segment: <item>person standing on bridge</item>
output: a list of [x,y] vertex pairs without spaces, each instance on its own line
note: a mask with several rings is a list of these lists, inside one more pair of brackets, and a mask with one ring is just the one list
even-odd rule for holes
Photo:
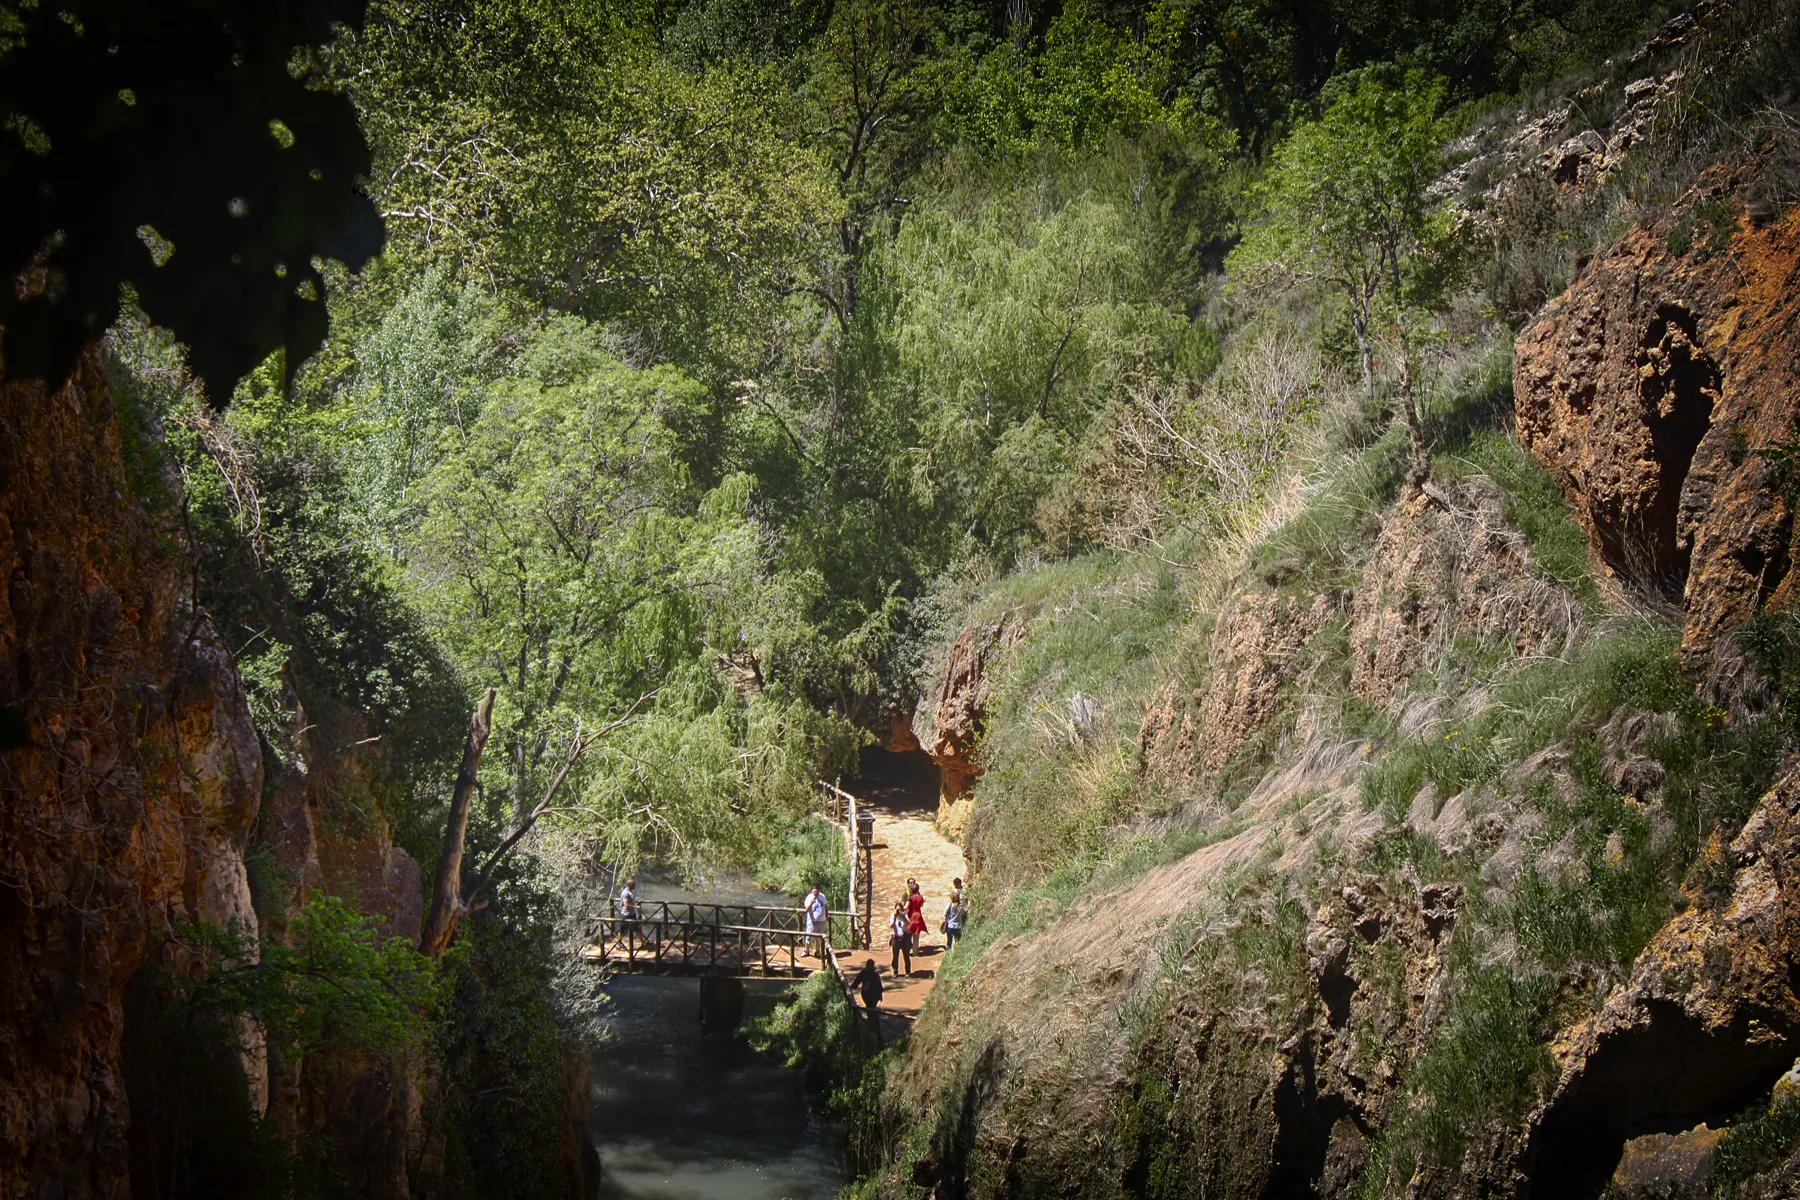
[[635,888],[636,883],[635,878],[628,878],[617,899],[621,923],[620,928],[621,935],[629,940],[635,935],[641,939],[640,927],[641,911]]
[[897,977],[902,974],[901,965],[903,957],[905,964],[905,975],[911,976],[911,960],[912,936],[904,903],[896,901],[890,923],[890,944],[892,952],[892,973]]
[[805,928],[809,941],[815,938],[819,957],[823,962],[827,953],[826,936],[828,929],[828,902],[821,888],[815,884],[804,903]]

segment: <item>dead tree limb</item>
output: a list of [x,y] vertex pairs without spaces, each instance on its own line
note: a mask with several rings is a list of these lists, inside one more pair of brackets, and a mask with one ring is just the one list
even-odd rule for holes
[[420,935],[420,951],[434,958],[441,956],[453,937],[465,907],[461,895],[461,868],[470,807],[476,789],[479,765],[491,728],[495,689],[488,688],[473,714],[460,770],[454,787],[444,846],[438,863],[430,912]]
[[633,720],[639,709],[657,694],[657,688],[640,696],[622,716],[585,736],[578,725],[560,766],[538,803],[473,874],[466,891],[462,882],[462,861],[470,799],[475,789],[475,775],[490,728],[494,690],[489,689],[473,717],[463,765],[452,801],[450,821],[434,887],[432,909],[421,937],[420,950],[433,957],[440,956],[453,938],[462,916],[477,906],[477,899],[492,881],[494,869],[514,849],[548,809],[571,770],[588,748]]
[[660,688],[641,695],[622,716],[584,737],[578,725],[562,764],[538,803],[479,868],[464,898],[465,905],[472,907],[479,895],[490,884],[492,871],[531,829],[550,806],[556,794],[577,761],[588,748],[631,721],[640,707],[655,696]]

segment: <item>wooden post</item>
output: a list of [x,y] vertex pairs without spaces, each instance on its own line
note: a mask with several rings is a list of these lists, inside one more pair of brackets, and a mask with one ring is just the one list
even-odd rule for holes
[[[847,902],[847,906],[853,911],[856,903],[857,889],[857,870],[859,851],[857,834],[855,802],[853,797],[847,800],[846,843],[849,854],[850,868]],[[849,945],[855,947],[854,928],[853,920]]]

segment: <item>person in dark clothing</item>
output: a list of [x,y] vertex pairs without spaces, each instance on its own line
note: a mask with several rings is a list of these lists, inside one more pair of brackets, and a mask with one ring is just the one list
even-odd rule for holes
[[879,1040],[882,1036],[879,1012],[879,1005],[884,989],[874,960],[871,958],[866,960],[853,982],[862,999],[864,1008]]
[[890,922],[890,944],[892,955],[892,974],[897,978],[902,975],[902,959],[905,963],[904,975],[911,976],[911,952],[913,945],[913,938],[909,928],[909,920],[904,903],[896,902]]

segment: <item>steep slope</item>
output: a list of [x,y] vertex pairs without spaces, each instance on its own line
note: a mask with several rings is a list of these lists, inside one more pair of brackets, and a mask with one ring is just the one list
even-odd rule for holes
[[[890,1084],[891,1101],[917,1132],[879,1189],[890,1196],[1598,1195],[1610,1182],[1631,1195],[1687,1194],[1730,1140],[1716,1131],[1767,1092],[1800,1051],[1799,947],[1792,930],[1795,771],[1781,765],[1783,676],[1736,634],[1755,617],[1763,648],[1787,636],[1795,344],[1800,212],[1752,214],[1720,174],[1651,226],[1630,230],[1520,337],[1514,369],[1517,437],[1467,416],[1442,418],[1432,489],[1401,490],[1388,438],[1313,488],[1313,500],[1251,549],[1231,585],[1160,651],[1162,683],[1145,695],[1127,808],[1113,807],[1110,851],[1073,862],[986,910],[967,956],[950,963]],[[988,873],[1028,850],[1007,842],[1005,758],[984,761],[979,742],[970,856]],[[956,686],[992,696],[1065,610],[1022,615],[1018,649],[989,656],[989,679]],[[1586,535],[1600,587],[1567,562],[1570,520]],[[1067,757],[1070,782],[1100,751],[1064,741],[1036,752]],[[1643,608],[1644,595],[1681,599],[1679,628]],[[1379,531],[1363,539],[1354,512],[1375,497]]]

